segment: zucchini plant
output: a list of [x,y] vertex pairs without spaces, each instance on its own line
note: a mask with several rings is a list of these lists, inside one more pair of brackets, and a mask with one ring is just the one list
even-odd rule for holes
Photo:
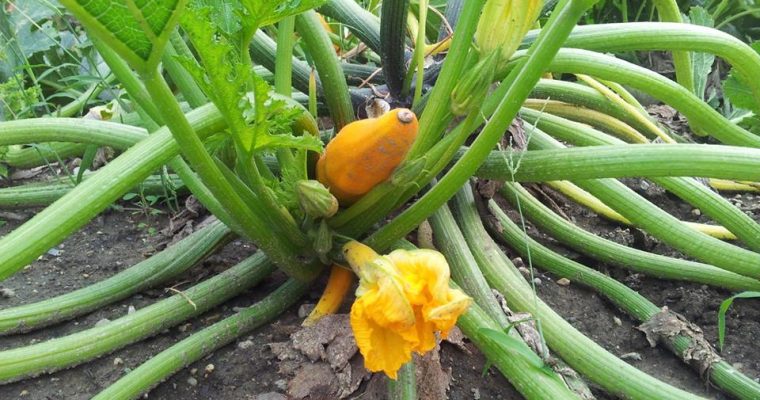
[[[193,334],[145,362],[95,396],[99,399],[134,399],[187,365],[270,321],[297,302],[331,266],[327,286],[307,325],[337,310],[359,276],[350,320],[367,369],[387,374],[394,398],[416,399],[413,353],[425,354],[457,324],[526,399],[590,398],[589,382],[616,397],[635,399],[693,399],[700,398],[629,365],[582,334],[541,300],[494,240],[558,276],[569,277],[606,297],[640,323],[651,341],[672,351],[723,392],[740,399],[760,399],[760,385],[725,362],[693,325],[610,277],[550,250],[527,235],[525,220],[563,244],[593,258],[659,278],[690,281],[738,291],[760,291],[760,225],[712,189],[757,191],[760,180],[760,133],[730,120],[704,101],[704,89],[695,90],[693,54],[711,53],[731,64],[734,89],[749,119],[760,110],[760,54],[740,40],[716,29],[685,23],[675,2],[655,1],[663,21],[578,26],[597,0],[524,1],[480,0],[358,2],[354,0],[238,0],[219,3],[205,0],[105,1],[60,0],[63,9],[85,32],[109,76],[102,83],[120,85],[120,116],[109,121],[75,117],[103,89],[95,85],[49,116],[0,121],[0,159],[12,169],[38,165],[45,160],[19,145],[41,144],[62,158],[78,155],[88,161],[97,147],[110,146],[120,154],[101,168],[76,179],[0,189],[0,207],[46,206],[41,212],[0,239],[0,280],[13,275],[139,186],[158,191],[157,182],[173,181],[196,197],[217,220],[186,239],[108,279],[61,296],[0,311],[0,334],[26,332],[79,316],[176,277],[235,235],[254,244],[259,251],[243,262],[184,291],[111,323],[35,344],[0,351],[0,382],[15,381],[77,365],[144,339],[213,308],[281,269],[290,279],[258,303]],[[689,260],[658,255],[607,241],[556,215],[525,189],[524,184],[541,182],[615,223],[634,226],[684,254]],[[709,216],[715,224],[684,223],[617,180],[628,176],[648,179]],[[696,136],[674,132],[649,116],[632,91],[649,95],[685,115]],[[656,50],[674,54],[676,81],[610,54]],[[493,294],[499,291],[511,308],[532,314],[545,347],[530,348]],[[476,179],[501,182],[499,194],[520,213],[516,223],[493,201],[472,194]],[[436,250],[417,249],[404,238],[429,220]],[[665,334],[651,327],[671,323],[685,328]]]

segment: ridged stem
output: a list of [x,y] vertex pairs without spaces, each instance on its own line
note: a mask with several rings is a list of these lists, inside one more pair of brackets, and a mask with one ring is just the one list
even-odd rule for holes
[[262,300],[247,308],[190,336],[151,358],[96,395],[93,399],[104,400],[124,400],[136,398],[141,394],[149,390],[176,372],[269,321],[273,319],[298,300],[308,289],[308,284],[291,279]]
[[8,382],[43,373],[47,373],[76,365],[156,334],[189,318],[197,316],[254,285],[272,272],[274,268],[266,259],[262,253],[258,253],[230,269],[178,294],[103,325],[58,338],[22,347],[0,351],[0,382]]
[[486,232],[472,198],[463,197],[463,190],[456,198],[455,216],[473,255],[490,285],[499,291],[506,297],[509,304],[516,310],[529,312],[540,321],[544,336],[550,348],[556,352],[573,368],[615,396],[629,399],[658,400],[695,399],[699,397],[680,390],[642,372],[609,353],[596,343],[579,332],[538,298],[516,269]]
[[308,48],[320,78],[324,92],[325,97],[336,131],[354,120],[354,113],[346,81],[338,59],[329,37],[322,26],[319,18],[314,11],[310,10],[296,16],[296,28]]
[[127,297],[148,288],[153,287],[186,271],[230,238],[230,231],[220,221],[214,221],[205,227],[159,253],[109,278],[78,290],[38,302],[0,310],[0,335],[28,332],[36,329],[70,319]]
[[[733,290],[759,290],[760,281],[717,268],[711,265],[669,257],[636,249],[608,240],[589,232],[562,218],[553,212],[534,197],[519,184],[506,182],[500,192],[515,208],[518,204],[524,216],[540,229],[575,250],[604,262],[662,279],[685,280],[713,285]],[[498,218],[501,214],[494,213]]]
[[[532,239],[498,207],[495,201],[491,200],[488,207],[499,221],[498,234],[513,248],[524,256],[529,256],[534,263],[553,273],[592,288],[607,298],[638,321],[647,322],[661,312],[659,307],[628,287],[604,274],[561,256]],[[696,362],[698,368],[707,367],[707,376],[713,384],[730,394],[739,398],[748,399],[760,398],[760,384],[747,377],[724,361],[709,360],[709,356],[702,354],[706,359]],[[699,336],[676,335],[660,338],[662,344],[688,363],[693,362],[690,350],[707,351],[717,357],[716,351],[704,343],[695,343]],[[715,369],[723,370],[720,374],[714,375],[710,373]],[[731,375],[735,376],[729,380],[724,379]],[[707,365],[700,365],[703,360]],[[698,370],[700,374],[704,371]],[[700,347],[704,345],[708,348]]]

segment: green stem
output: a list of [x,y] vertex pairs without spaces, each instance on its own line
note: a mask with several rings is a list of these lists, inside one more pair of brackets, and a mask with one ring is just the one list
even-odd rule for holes
[[[691,54],[683,51],[673,51],[672,56],[676,74],[677,82],[693,93],[696,93],[693,76],[693,70]],[[674,0],[653,0],[654,6],[657,8],[661,21],[677,23],[683,23],[683,19],[677,2]]]
[[[534,263],[555,274],[596,290],[638,321],[647,322],[661,312],[660,308],[630,288],[604,274],[561,256],[532,239],[503,212],[495,201],[491,200],[488,207],[499,221],[499,235],[513,248],[525,256],[529,256]],[[707,377],[716,385],[728,393],[739,398],[752,399],[760,397],[760,384],[750,379],[724,361],[712,361],[707,368]],[[661,336],[660,341],[686,362],[691,363],[691,351],[696,349],[709,352],[717,357],[715,350],[705,343],[694,343],[701,334],[700,332],[693,337],[680,334],[672,336]],[[717,375],[718,379],[709,372],[715,369],[721,369],[722,373]],[[700,374],[704,372],[698,362],[694,364]],[[724,379],[731,375],[736,376],[729,380]]]
[[252,240],[281,268],[292,277],[303,280],[310,280],[318,273],[318,269],[299,258],[300,249],[287,242],[265,223],[267,216],[255,215],[250,205],[243,201],[223,175],[205,148],[201,140],[182,112],[165,82],[156,72],[143,78],[147,89],[157,106],[167,115],[166,122],[183,153],[210,191],[230,216],[237,220],[248,238]]
[[[652,177],[652,181],[680,197],[712,218],[727,228],[754,250],[760,250],[760,224],[756,223],[753,219],[726,199],[703,184],[693,179],[676,177]],[[526,119],[537,121],[540,128],[548,128],[547,132],[553,134],[555,138],[577,145],[594,146],[609,144],[620,145],[626,145],[622,142],[582,124],[577,124],[554,116],[530,112]],[[633,152],[637,152],[641,148],[626,146]],[[729,165],[732,161],[725,159],[725,164]],[[726,167],[715,167],[720,170]]]
[[192,53],[176,29],[171,35],[162,58],[163,65],[174,83],[182,94],[185,100],[189,103],[192,108],[196,108],[208,102],[207,98],[201,89],[190,74],[179,61],[180,57],[191,61],[197,63]]
[[[656,73],[646,69],[616,58],[588,51],[575,49],[561,49],[548,68],[553,72],[581,73],[620,83],[645,92],[675,108],[695,124],[723,143],[751,147],[760,147],[760,138],[732,123],[692,93],[681,86]],[[525,55],[519,51],[511,62],[518,62]]]
[[398,380],[393,380],[388,378],[388,398],[391,400],[418,400],[417,392],[416,371],[414,360],[412,359],[401,367],[398,373]]
[[355,0],[328,0],[325,4],[320,7],[320,12],[345,24],[354,35],[355,35],[374,52],[380,54],[381,43],[380,28],[380,22],[376,16],[362,7]]
[[291,279],[277,289],[264,299],[245,309],[192,335],[154,356],[96,395],[93,399],[104,400],[126,400],[136,398],[173,374],[243,335],[273,319],[305,294],[308,288],[307,284]]
[[274,268],[266,259],[262,253],[257,253],[234,267],[178,294],[103,325],[92,328],[66,336],[22,347],[0,351],[0,382],[8,382],[43,373],[47,373],[76,365],[156,334],[187,319],[202,313],[255,285],[272,272]]
[[575,24],[585,12],[596,1],[582,0],[569,0],[562,3],[563,7],[556,9],[538,39],[530,49],[530,55],[521,66],[513,71],[514,80],[508,76],[507,80],[513,82],[507,89],[492,117],[475,140],[470,148],[455,164],[436,186],[396,218],[369,237],[368,242],[376,246],[387,245],[390,239],[409,232],[451,197],[476,171],[479,166],[495,146],[519,110],[521,104],[527,97]]
[[[679,50],[714,54],[732,65],[750,88],[759,106],[760,103],[760,55],[744,42],[724,32],[711,28],[691,24],[671,23],[636,22],[632,23],[586,25],[576,27],[566,42],[566,46],[604,52],[652,51],[657,50]],[[539,31],[532,31],[526,36],[525,43],[530,43],[535,40]]]
[[83,112],[85,108],[90,101],[97,100],[97,98],[107,86],[113,83],[114,79],[114,75],[110,74],[103,81],[92,84],[87,90],[75,99],[64,106],[54,114],[57,117],[72,117]]
[[[66,179],[57,179],[50,182],[40,183],[36,183],[0,188],[0,208],[24,208],[46,206],[51,204],[71,191],[76,187],[67,177]],[[165,194],[166,186],[167,182],[160,176],[151,176],[137,186],[131,189],[130,192],[134,193],[141,192],[147,195],[161,195]],[[168,183],[175,189],[182,187],[183,182],[174,175]],[[83,176],[85,180],[91,177],[92,173],[87,173]]]
[[311,10],[296,16],[296,28],[308,48],[315,65],[324,89],[325,100],[329,108],[336,131],[354,120],[354,113],[346,81],[337,56],[330,40],[314,11]]
[[[167,128],[162,128],[153,134],[145,138],[105,166],[90,178],[80,184],[77,188],[37,214],[33,218],[0,239],[0,280],[4,279],[33,261],[41,254],[57,244],[78,229],[130,189],[138,184],[177,154],[179,150]],[[187,117],[195,132],[201,137],[206,137],[224,128],[224,122],[213,105],[201,107],[189,113]],[[41,123],[45,120],[34,120],[30,125]],[[105,125],[110,127],[116,124]]]
[[[514,180],[520,182],[538,182],[560,180],[580,180],[602,178],[686,176],[715,178],[750,181],[760,181],[760,149],[718,145],[680,144],[667,145],[659,144],[642,144],[640,145],[603,145],[587,147],[559,148],[545,148],[520,153],[520,166],[514,173]],[[503,180],[512,178],[510,167],[507,161],[512,153],[516,157],[518,153],[492,151],[475,175],[482,178]]]
[[419,0],[419,24],[414,53],[413,55],[416,68],[416,83],[413,100],[413,106],[418,106],[421,99],[424,75],[424,65],[425,53],[424,55],[426,26],[428,7],[428,0]]
[[573,368],[615,396],[628,399],[657,400],[694,399],[698,397],[664,383],[640,371],[611,354],[574,328],[536,296],[517,270],[500,250],[498,246],[485,231],[480,218],[474,206],[474,199],[462,197],[468,193],[463,191],[456,198],[455,215],[470,249],[491,286],[502,293],[516,310],[529,312],[540,320],[547,343],[555,351]]
[[409,10],[409,0],[384,0],[381,7],[380,36],[382,39],[380,43],[380,55],[383,69],[390,95],[398,100],[407,93],[402,93],[404,87],[404,78],[406,74],[405,53],[406,25],[407,17]]
[[430,149],[440,138],[453,117],[450,111],[450,95],[463,72],[463,68],[467,63],[472,41],[485,0],[468,0],[468,4],[463,10],[457,25],[451,46],[435,85],[428,95],[428,99],[420,119],[420,131],[415,142],[407,155],[406,160],[413,160],[420,157]]
[[[683,280],[713,285],[733,290],[759,290],[760,281],[717,268],[711,265],[659,255],[622,245],[595,235],[558,216],[534,197],[519,184],[507,182],[501,190],[502,196],[521,211],[534,225],[575,250],[604,262],[646,274],[657,278]],[[498,219],[502,218],[500,212],[491,210]]]
[[230,238],[230,230],[216,220],[207,226],[161,252],[105,280],[78,290],[35,303],[0,310],[0,334],[13,334],[27,332],[73,318],[155,286],[177,276],[190,268],[219,247]]

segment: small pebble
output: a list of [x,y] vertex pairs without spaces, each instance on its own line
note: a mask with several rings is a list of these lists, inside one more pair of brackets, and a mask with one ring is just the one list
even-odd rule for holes
[[621,319],[616,316],[613,316],[613,322],[618,326],[622,326],[622,322]]
[[744,367],[743,363],[739,362],[735,362],[737,363],[733,363],[732,365],[735,369],[740,370]]
[[98,327],[106,325],[111,322],[109,319],[104,318],[100,320],[95,324],[95,327]]
[[276,381],[275,380],[274,384],[277,388],[283,391],[285,391],[287,388],[287,381],[284,379],[280,379]]
[[215,368],[214,364],[209,363],[204,369],[205,377],[207,377],[214,372]]
[[701,210],[696,208],[692,210],[691,213],[696,216],[700,216],[701,214]]
[[132,314],[136,312],[136,308],[133,305],[129,305],[127,313],[128,315]]
[[122,358],[116,357],[113,361],[113,365],[115,366],[119,366],[124,364],[124,362]]
[[472,388],[471,391],[473,395],[473,399],[476,400],[480,400],[481,397],[480,392],[478,388]]
[[15,291],[9,288],[0,288],[0,298],[10,298],[15,296]]
[[187,383],[192,386],[197,386],[198,382],[196,378],[192,377],[190,377],[187,379]]
[[298,312],[298,317],[300,318],[304,318],[308,316],[314,308],[316,304],[310,303],[304,303],[299,307]]
[[629,359],[637,361],[641,361],[642,360],[642,356],[639,353],[635,352],[630,352],[632,353],[627,353],[620,356],[621,359]]
[[570,284],[570,280],[566,278],[561,278],[557,280],[556,283],[561,286],[569,286]]
[[245,350],[249,348],[253,347],[254,344],[253,341],[249,340],[244,340],[246,341],[242,341],[237,344],[238,348]]
[[197,374],[198,369],[197,368],[193,368],[190,370],[190,374],[193,375]]
[[20,396],[22,397],[25,396],[29,395],[29,392],[26,390],[22,390],[19,395]]
[[537,277],[533,279],[533,283],[538,286],[542,284],[542,280],[539,278]]
[[519,271],[524,277],[529,278],[530,278],[530,270],[527,268],[523,266],[518,268]]

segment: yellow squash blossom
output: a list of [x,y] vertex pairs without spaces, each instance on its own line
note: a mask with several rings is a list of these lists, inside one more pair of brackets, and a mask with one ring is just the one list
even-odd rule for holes
[[411,359],[412,352],[423,353],[430,351],[436,346],[436,331],[444,338],[456,323],[458,317],[465,312],[472,300],[461,291],[449,287],[450,271],[444,256],[438,252],[430,250],[397,250],[385,256],[380,256],[370,248],[353,240],[344,246],[345,257],[361,280],[356,293],[357,298],[351,309],[350,319],[356,342],[365,360],[365,367],[372,372],[382,371],[395,380],[399,368]]

